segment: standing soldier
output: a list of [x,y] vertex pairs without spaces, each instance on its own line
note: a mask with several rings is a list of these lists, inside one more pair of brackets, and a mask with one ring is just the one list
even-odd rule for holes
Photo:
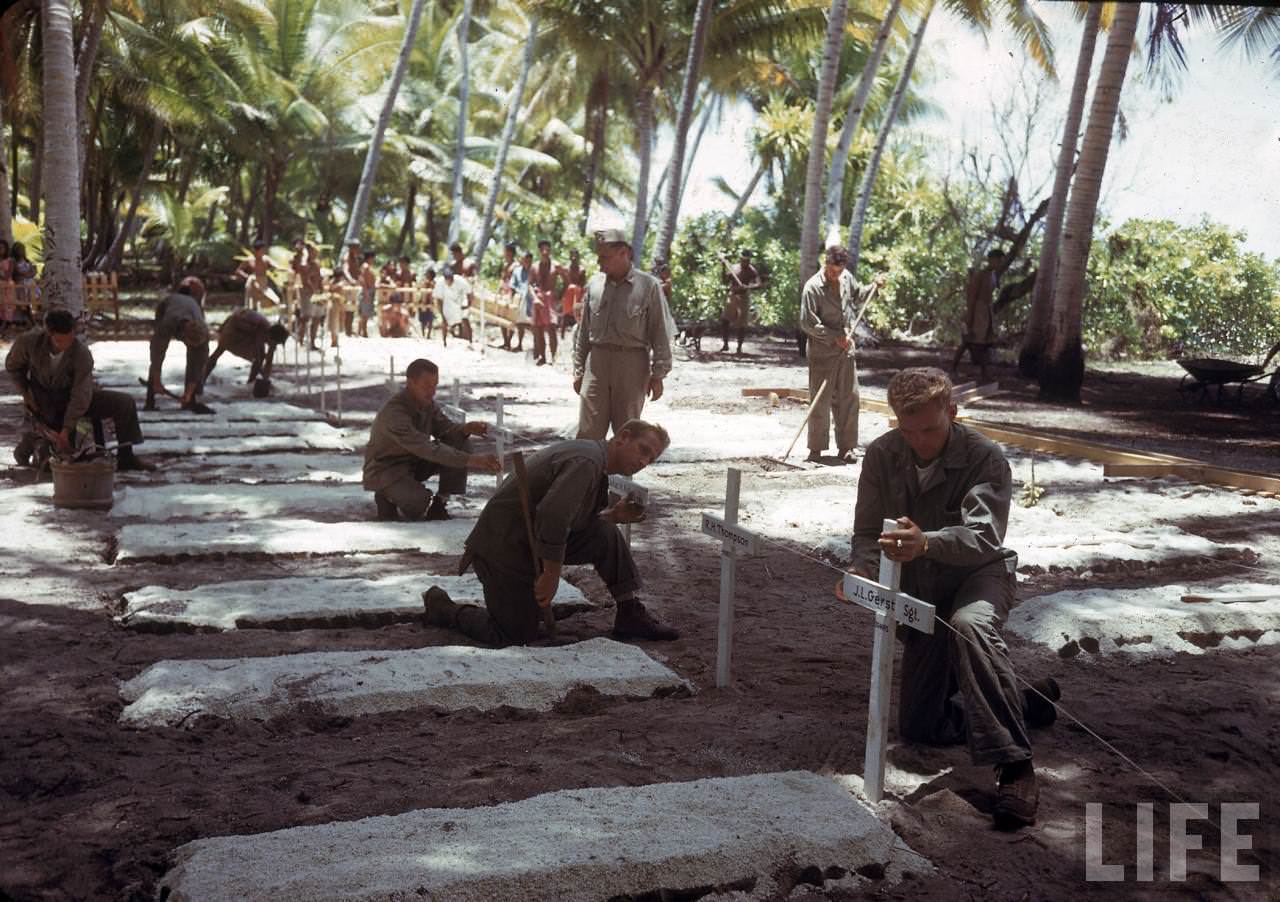
[[801,330],[808,338],[809,386],[810,398],[817,401],[808,423],[808,461],[818,462],[827,448],[833,415],[838,458],[842,462],[853,463],[858,436],[859,397],[853,331],[860,309],[884,283],[884,274],[878,275],[872,286],[860,286],[846,269],[848,253],[844,246],[834,245],[826,249],[824,267],[807,281],[802,291],[800,319]]
[[728,286],[728,297],[721,317],[723,345],[720,352],[729,351],[731,328],[737,328],[737,353],[742,354],[745,332],[750,319],[750,291],[760,288],[762,284],[758,270],[751,264],[752,252],[742,248],[739,262],[731,266],[724,257],[721,257],[722,273],[722,282]]
[[632,263],[632,251],[627,237],[621,229],[605,229],[594,232],[599,270],[589,281],[579,313],[580,321],[575,334],[573,356],[573,388],[580,395],[579,438],[604,439],[611,425],[616,435],[625,423],[640,416],[647,396],[656,401],[663,395],[663,381],[671,368],[671,341],[660,284],[654,276],[636,269]]

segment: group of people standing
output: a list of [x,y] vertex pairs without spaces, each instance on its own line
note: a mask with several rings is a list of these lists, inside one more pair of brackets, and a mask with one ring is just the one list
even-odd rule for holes
[[39,297],[39,289],[35,282],[36,266],[29,260],[24,244],[16,241],[11,244],[0,238],[0,334],[28,328],[33,324],[32,307]]

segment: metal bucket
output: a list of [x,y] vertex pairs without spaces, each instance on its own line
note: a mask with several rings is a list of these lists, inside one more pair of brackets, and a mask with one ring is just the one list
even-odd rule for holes
[[63,508],[108,510],[113,506],[114,466],[112,459],[103,457],[92,461],[64,463],[55,460],[50,462],[54,486],[53,501],[55,506]]

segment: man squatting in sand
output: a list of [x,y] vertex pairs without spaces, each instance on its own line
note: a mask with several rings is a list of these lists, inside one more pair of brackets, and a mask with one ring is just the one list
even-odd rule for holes
[[427,623],[457,630],[480,643],[495,646],[526,644],[537,638],[541,611],[550,605],[557,590],[564,564],[592,564],[617,603],[613,634],[618,639],[674,640],[680,634],[654,618],[635,595],[642,584],[631,552],[617,525],[642,520],[644,511],[627,498],[609,507],[608,475],[617,473],[631,477],[658,458],[670,443],[664,428],[635,418],[624,424],[610,440],[576,440],[554,443],[528,458],[528,499],[541,574],[535,573],[517,477],[509,475],[486,505],[466,542],[462,571],[472,565],[483,586],[485,608],[454,604],[445,591],[435,585],[423,593]]
[[[409,520],[450,520],[446,502],[449,495],[464,493],[468,469],[492,473],[500,472],[502,465],[495,454],[470,454],[468,436],[487,434],[487,425],[480,422],[454,423],[433,403],[440,376],[437,365],[427,359],[413,360],[406,370],[406,386],[383,406],[374,419],[365,455],[362,484],[364,489],[374,492],[378,520],[395,520],[399,515]],[[438,473],[439,485],[434,497],[422,482]]]
[[[899,426],[869,444],[858,486],[852,546],[855,573],[875,580],[881,553],[902,564],[901,591],[932,604],[951,629],[941,625],[931,634],[905,629],[899,710],[899,731],[904,741],[940,745],[968,743],[973,762],[996,766],[998,795],[993,814],[998,827],[1012,829],[1034,823],[1039,798],[1027,728],[1051,725],[1056,716],[1056,708],[1037,693],[1020,691],[999,627],[1015,601],[1017,554],[1003,545],[1011,499],[1011,470],[998,445],[976,431],[954,421],[957,408],[951,398],[952,384],[942,370],[912,367],[896,374],[888,385],[888,400]],[[1035,683],[1036,691],[1056,701],[1061,695],[1055,680]],[[900,528],[881,533],[884,519],[896,519]]]
[[289,336],[288,330],[280,323],[272,324],[263,314],[248,308],[238,308],[219,326],[217,347],[207,362],[203,380],[208,380],[222,354],[228,351],[233,355],[250,362],[250,370],[247,382],[254,385],[253,393],[256,398],[266,397],[270,391],[270,379],[274,357],[277,347],[284,344]]

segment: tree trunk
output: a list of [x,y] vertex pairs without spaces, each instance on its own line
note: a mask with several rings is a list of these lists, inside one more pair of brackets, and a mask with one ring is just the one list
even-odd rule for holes
[[595,185],[601,166],[607,129],[607,109],[609,85],[607,76],[602,68],[595,76],[588,94],[586,123],[592,130],[592,146],[583,198],[583,209],[579,233],[585,235],[594,198]]
[[853,141],[859,129],[863,114],[888,42],[902,0],[893,0],[883,19],[845,114],[841,134],[832,159],[827,192],[820,230],[825,236],[833,225],[838,227],[845,183],[844,174]]
[[41,202],[43,191],[43,182],[45,151],[45,137],[48,112],[44,111],[35,124],[35,142],[33,150],[29,194],[29,218],[34,224],[40,221]]
[[881,161],[891,131],[908,88],[933,8],[934,2],[930,0],[913,35],[912,44],[880,127],[875,146],[865,172],[858,198],[851,218],[848,241],[850,256],[847,269],[856,276],[865,219]]
[[1093,59],[1102,7],[1102,3],[1091,3],[1087,10],[1072,88],[1046,221],[1038,271],[1041,275],[1035,286],[1026,329],[1018,360],[1019,371],[1024,377],[1035,378],[1038,374],[1048,335],[1062,226]]
[[5,139],[5,126],[3,102],[4,96],[0,92],[0,239],[10,243],[12,239],[12,220],[10,202],[10,188],[8,167],[10,158],[9,147]]
[[87,144],[89,133],[85,126],[85,117],[92,76],[108,5],[108,0],[93,0],[93,5],[88,11],[87,20],[80,50],[76,62],[77,69],[75,91],[80,181],[84,181],[87,156]]
[[387,91],[377,124],[368,148],[360,181],[347,226],[343,245],[359,240],[376,176],[383,139],[392,115],[400,86],[407,71],[426,0],[414,0],[404,34],[397,62],[387,86]]
[[409,183],[409,188],[406,200],[404,217],[401,229],[396,243],[394,252],[397,258],[403,254],[407,241],[411,247],[415,223],[415,211],[417,192],[417,181],[411,175]]
[[426,226],[428,245],[426,249],[428,258],[432,260],[439,259],[438,253],[439,249],[439,226],[435,211],[434,196],[428,192],[426,215]]
[[[711,12],[712,0],[699,0],[694,16],[693,31],[687,58],[680,104],[675,130],[675,143],[670,168],[671,175],[666,197],[655,253],[656,259],[669,260],[671,246],[674,239],[684,183],[684,165],[688,134],[693,118],[694,104]],[[712,104],[708,101],[708,114]]]
[[80,202],[72,10],[68,0],[44,0],[42,26],[43,54],[43,113],[48,192],[43,254],[42,287],[47,309],[64,308],[79,317],[84,306],[80,251]]
[[509,150],[514,138],[529,74],[532,67],[538,27],[538,12],[530,13],[528,33],[525,44],[520,73],[508,105],[507,115],[502,132],[492,177],[485,203],[480,234],[473,257],[479,273],[491,236],[497,200],[503,180]]
[[451,200],[451,207],[447,241],[451,244],[459,240],[464,190],[464,176],[465,148],[469,95],[469,78],[468,39],[473,0],[464,0],[463,10],[458,28],[459,58],[459,104]]
[[276,222],[275,214],[279,189],[283,179],[285,169],[287,165],[287,160],[280,160],[272,157],[263,178],[263,212],[259,237],[270,247],[273,239]]
[[826,143],[847,11],[847,0],[833,0],[830,12],[817,93],[806,174],[802,224],[799,284],[803,285],[818,270],[820,197],[826,158]]
[[683,174],[680,185],[679,205],[682,205],[684,195],[691,175],[692,169],[700,148],[701,142],[713,113],[717,107],[721,105],[721,101],[717,98],[708,99],[706,108],[702,115],[698,130],[695,135],[693,144],[687,155]]
[[739,197],[736,205],[728,220],[730,225],[735,224],[745,208],[752,194],[765,174],[769,164],[768,158],[763,158],[760,162],[750,181]]
[[178,188],[176,196],[178,203],[185,204],[199,159],[199,147],[190,147],[180,172]]
[[639,265],[644,255],[644,243],[647,227],[648,184],[652,158],[654,122],[654,90],[652,85],[640,84],[635,103],[636,132],[639,146],[639,169],[637,177],[635,197],[635,213],[633,222],[632,243],[633,260]]
[[1084,372],[1084,357],[1081,339],[1082,314],[1088,260],[1097,205],[1133,41],[1141,9],[1138,4],[1117,4],[1092,100],[1077,170],[1073,182],[1062,236],[1049,337],[1039,376],[1041,397],[1078,403]]
[[99,268],[105,272],[116,272],[122,263],[125,244],[129,238],[136,216],[154,161],[163,130],[163,123],[158,119],[153,121],[151,133],[144,151],[141,170],[131,198],[130,204],[123,223],[103,261]]

